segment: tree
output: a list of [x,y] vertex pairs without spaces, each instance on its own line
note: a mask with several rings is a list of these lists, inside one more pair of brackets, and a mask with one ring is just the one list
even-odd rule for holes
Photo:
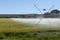
[[60,11],[56,9],[53,10],[49,13],[53,13],[56,14],[60,13]]
[[47,12],[43,14],[45,18],[46,17],[49,17],[50,13],[48,12]]
[[44,17],[48,18],[49,17],[53,18],[56,17],[60,17],[60,10],[55,9],[51,11],[49,12],[51,13],[47,12],[43,14],[44,16]]

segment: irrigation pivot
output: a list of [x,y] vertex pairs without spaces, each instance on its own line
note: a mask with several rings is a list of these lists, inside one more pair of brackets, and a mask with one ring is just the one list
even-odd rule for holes
[[53,6],[48,10],[48,12],[55,7],[55,5],[51,5]]
[[43,13],[41,11],[37,6],[35,3],[34,6],[41,14],[41,19],[36,23],[39,24],[40,23],[43,17]]
[[[39,24],[41,22],[44,17],[43,18],[43,13],[41,11],[37,6],[35,3],[34,6],[41,14],[40,20],[36,23]],[[54,5],[47,11],[49,12],[54,6]],[[48,23],[51,24],[49,20],[48,18]],[[46,11],[46,9],[43,10]]]

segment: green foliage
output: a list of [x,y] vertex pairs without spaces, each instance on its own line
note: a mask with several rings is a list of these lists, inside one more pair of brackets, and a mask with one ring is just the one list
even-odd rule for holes
[[60,13],[60,10],[55,9],[50,12],[51,13],[56,13],[56,14]]
[[18,23],[14,21],[8,20],[10,19],[6,19],[2,18],[4,19],[0,19],[0,39],[3,40],[59,40],[60,38],[60,32],[51,32],[54,30],[60,30],[60,25],[57,29],[57,27],[52,27],[52,29],[49,25],[49,27],[45,25],[38,25],[28,24],[22,23]]
[[[37,31],[35,32],[28,32],[23,35],[20,34],[22,33],[16,33],[18,32],[14,33],[11,33],[7,36],[5,35],[6,33],[1,33],[0,36],[1,34],[0,39],[3,40],[60,40],[60,32],[42,32],[38,33]],[[27,38],[27,33],[30,33],[28,37]],[[9,33],[7,33],[7,34],[8,34]],[[12,34],[13,34],[13,35],[12,36]],[[36,34],[38,35],[35,35]],[[10,37],[10,35],[11,35],[11,36]],[[19,35],[20,35],[20,36],[19,37]]]
[[60,16],[60,10],[55,9],[49,12],[44,13],[43,16],[46,18],[59,18]]

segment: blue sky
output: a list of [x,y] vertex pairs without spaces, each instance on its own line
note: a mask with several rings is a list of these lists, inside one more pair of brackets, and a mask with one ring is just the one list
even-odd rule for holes
[[0,14],[27,14],[32,13],[30,14],[35,13],[37,13],[35,14],[40,13],[34,6],[35,3],[43,13],[43,9],[46,9],[48,11],[51,6],[54,5],[56,6],[52,9],[59,9],[60,11],[60,0],[0,0]]

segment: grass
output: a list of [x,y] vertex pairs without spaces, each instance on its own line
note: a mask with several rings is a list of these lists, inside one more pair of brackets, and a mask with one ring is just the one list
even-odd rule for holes
[[59,27],[55,28],[57,27],[52,27],[52,28],[45,25],[40,25],[28,24],[22,23],[18,23],[9,19],[3,18],[1,18],[0,21],[0,32],[24,32],[35,31],[39,30],[39,31],[52,30],[60,30],[60,27]]
[[[7,19],[7,18],[0,18],[0,38],[1,40],[59,40],[60,39],[60,32],[45,32],[45,31],[47,31],[47,30],[60,30],[60,27],[52,27],[52,26],[49,26],[48,25],[46,26],[46,25],[34,25],[34,24],[28,24],[27,23],[25,24],[25,23],[21,23],[21,22],[20,23],[17,23],[17,22],[11,20],[9,18]],[[43,32],[44,31],[44,32]]]
[[[35,25],[31,25],[31,24],[25,24],[25,23],[17,23],[18,22],[12,21],[13,20],[5,19],[5,18],[2,18],[0,19],[0,32],[21,32],[21,31],[31,31],[33,29],[34,30],[36,26]],[[35,26],[35,27],[34,27]],[[33,27],[34,27],[34,28]]]
[[[0,32],[25,32],[37,30],[43,30],[41,29],[42,27],[41,28],[36,25],[31,24],[19,23],[16,22],[9,19],[3,18],[1,18],[0,21]],[[44,29],[45,29],[45,28],[44,27]]]

